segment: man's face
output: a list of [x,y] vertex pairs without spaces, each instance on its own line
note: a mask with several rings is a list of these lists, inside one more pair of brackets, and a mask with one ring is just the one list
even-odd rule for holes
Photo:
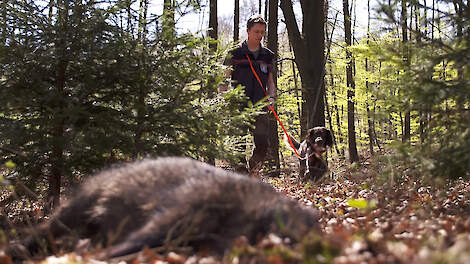
[[264,24],[256,23],[249,29],[247,29],[248,39],[248,40],[253,42],[260,43],[265,34],[266,27]]

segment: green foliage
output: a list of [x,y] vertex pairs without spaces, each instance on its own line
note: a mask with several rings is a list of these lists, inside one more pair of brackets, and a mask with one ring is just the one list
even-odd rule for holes
[[[375,116],[378,123],[377,129],[382,128],[382,137],[386,135],[396,135],[388,138],[396,141],[403,131],[403,119],[406,112],[411,111],[411,144],[415,147],[411,148],[400,146],[398,150],[404,159],[418,163],[414,167],[429,175],[455,179],[461,177],[470,177],[470,145],[469,132],[470,116],[469,112],[470,102],[470,69],[469,30],[463,30],[459,36],[457,27],[468,28],[470,22],[461,16],[444,12],[438,21],[427,21],[439,24],[439,28],[435,28],[435,39],[428,38],[425,32],[418,32],[411,30],[412,34],[407,43],[403,42],[399,32],[392,30],[387,34],[377,32],[369,39],[364,39],[353,48],[356,55],[361,58],[367,57],[372,68],[372,73],[364,76],[372,84],[367,91],[380,109]],[[379,15],[384,15],[390,26],[399,24],[394,15],[401,7],[399,2],[382,1]],[[464,15],[468,9],[468,4],[460,3]],[[457,6],[449,6],[445,8],[452,9]],[[377,79],[377,68],[380,74]]]
[[[8,23],[1,32],[0,57],[0,144],[17,151],[5,153],[0,157],[3,162],[10,160],[17,164],[15,177],[35,184],[46,175],[50,175],[53,168],[59,168],[65,177],[87,174],[116,161],[155,156],[170,155],[187,156],[207,160],[218,157],[230,160],[241,154],[228,150],[235,139],[241,136],[241,131],[235,128],[248,123],[256,108],[240,108],[243,98],[241,89],[235,89],[223,95],[217,95],[217,89],[223,78],[223,68],[218,62],[225,56],[223,51],[211,52],[206,40],[190,35],[179,35],[162,41],[160,29],[130,17],[126,22],[121,14],[128,11],[122,3],[103,5],[90,1],[63,1],[48,14],[42,6],[33,2],[8,1],[6,8]],[[132,28],[136,24],[139,30]]]
[[376,207],[377,201],[374,200],[368,201],[365,199],[348,199],[347,202],[348,206],[361,209],[370,209]]

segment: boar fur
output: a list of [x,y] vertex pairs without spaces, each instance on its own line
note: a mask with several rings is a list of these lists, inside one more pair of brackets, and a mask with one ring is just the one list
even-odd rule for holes
[[[160,159],[140,161],[102,172],[84,182],[75,194],[57,210],[49,220],[37,228],[35,236],[30,236],[20,243],[31,255],[38,253],[42,242],[49,251],[56,240],[66,236],[74,236],[78,239],[88,239],[94,247],[103,247],[101,258],[116,257],[138,252],[145,247],[189,247],[195,252],[206,249],[221,255],[231,246],[235,238],[245,236],[252,244],[261,237],[271,232],[297,240],[310,231],[317,229],[317,213],[315,209],[306,207],[276,191],[269,185],[248,177],[236,174],[187,158],[160,158]],[[11,252],[19,252],[17,247]]]

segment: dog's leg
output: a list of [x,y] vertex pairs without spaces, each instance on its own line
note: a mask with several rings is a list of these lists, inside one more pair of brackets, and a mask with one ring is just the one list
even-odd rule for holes
[[301,181],[305,181],[306,179],[306,172],[307,164],[307,160],[299,160],[299,177]]

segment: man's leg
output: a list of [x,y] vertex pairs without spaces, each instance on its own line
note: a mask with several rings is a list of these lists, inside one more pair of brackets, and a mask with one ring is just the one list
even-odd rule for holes
[[268,116],[266,114],[255,117],[255,127],[253,131],[254,139],[254,147],[253,151],[252,156],[249,161],[249,166],[250,174],[254,175],[258,174],[261,169],[266,158],[269,145],[269,129],[269,123]]

